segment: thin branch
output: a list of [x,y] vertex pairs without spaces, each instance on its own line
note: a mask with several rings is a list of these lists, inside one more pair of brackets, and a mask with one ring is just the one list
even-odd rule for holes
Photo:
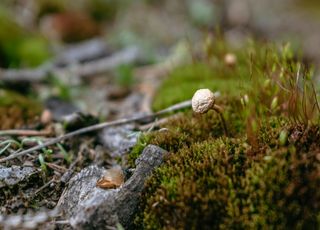
[[86,133],[99,130],[108,127],[126,124],[128,123],[135,122],[143,120],[152,119],[159,117],[166,114],[191,107],[191,100],[189,100],[177,104],[155,113],[147,115],[141,116],[125,119],[121,119],[109,122],[106,122],[86,127],[66,134],[56,138],[50,140],[44,143],[25,150],[0,159],[0,163],[2,163],[30,153],[32,153],[41,149],[55,144],[70,138]]
[[155,120],[155,121],[148,124],[143,125],[139,127],[139,130],[143,131],[147,131],[148,130],[153,129],[153,127],[162,125],[168,122],[169,120],[179,118],[181,115],[182,114],[178,113],[173,115],[172,116],[163,118],[158,120]]
[[23,130],[13,129],[11,130],[6,130],[0,131],[0,136],[48,136],[52,134],[53,133],[49,131],[45,131],[29,130]]

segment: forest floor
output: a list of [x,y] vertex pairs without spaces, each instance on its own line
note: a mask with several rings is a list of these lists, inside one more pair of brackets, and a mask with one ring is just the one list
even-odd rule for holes
[[[291,0],[254,2],[247,0],[240,4],[235,0],[222,2],[200,1],[183,1],[183,5],[167,0],[162,4],[152,1],[140,1],[133,4],[126,1],[84,1],[78,6],[63,1],[35,0],[31,1],[5,2],[0,5],[0,74],[0,226],[5,229],[89,229],[93,226],[103,229],[234,228],[283,228],[318,229],[320,225],[320,185],[319,74],[320,52],[315,48],[320,40],[318,13],[312,0],[304,2]],[[212,110],[205,114],[198,114],[192,111],[191,100],[194,93],[200,88],[209,88],[215,95],[215,104],[222,108],[221,113]]]

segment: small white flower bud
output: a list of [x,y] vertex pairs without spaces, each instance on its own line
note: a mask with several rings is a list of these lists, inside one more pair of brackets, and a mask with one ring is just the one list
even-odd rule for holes
[[213,92],[208,89],[200,89],[196,91],[192,99],[192,108],[194,112],[199,113],[205,113],[212,109],[215,103],[215,97],[213,93]]

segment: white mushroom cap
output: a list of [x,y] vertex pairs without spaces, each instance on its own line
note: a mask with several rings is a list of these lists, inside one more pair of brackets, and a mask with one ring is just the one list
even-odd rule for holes
[[192,108],[194,112],[199,113],[204,113],[208,112],[212,108],[215,103],[215,97],[213,93],[213,92],[208,89],[200,89],[196,91],[192,99]]
[[235,54],[231,53],[227,53],[224,58],[225,63],[229,66],[234,66],[236,64],[237,60],[237,58]]

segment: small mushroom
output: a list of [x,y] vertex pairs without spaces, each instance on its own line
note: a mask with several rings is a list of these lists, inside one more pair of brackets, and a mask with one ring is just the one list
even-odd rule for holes
[[213,93],[213,92],[208,89],[200,89],[196,91],[192,99],[192,108],[194,112],[202,114],[208,112],[214,106],[215,102],[215,97]]
[[235,66],[237,62],[237,58],[235,54],[231,53],[227,53],[224,58],[224,61],[226,65],[231,67]]
[[211,90],[207,89],[201,89],[197,90],[192,98],[191,105],[192,103],[192,108],[195,113],[203,114],[208,112],[208,111],[212,109],[218,113],[222,122],[223,128],[226,136],[228,136],[228,134],[225,120],[222,113],[223,109],[219,106],[215,104],[215,98],[214,94]]

